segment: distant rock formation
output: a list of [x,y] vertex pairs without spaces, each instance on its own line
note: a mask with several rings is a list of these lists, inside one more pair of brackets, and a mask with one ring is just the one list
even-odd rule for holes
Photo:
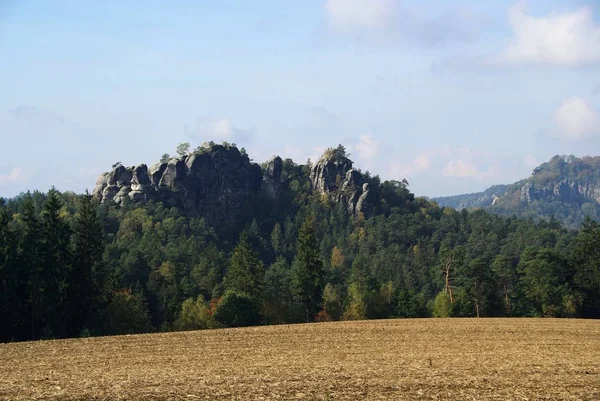
[[[167,163],[157,163],[149,168],[144,164],[127,168],[119,164],[110,172],[102,174],[98,179],[93,195],[102,202],[112,201],[119,204],[127,200],[136,202],[159,201],[169,206],[181,207],[188,215],[204,217],[211,225],[234,221],[241,214],[251,198],[261,191],[263,180],[260,165],[251,162],[246,154],[241,154],[237,148],[232,146],[213,145],[202,148],[198,152],[178,158],[171,158]],[[274,166],[267,180],[268,193],[275,199],[280,188],[281,159],[277,158],[272,162]]]
[[529,177],[510,185],[496,185],[480,193],[453,196],[433,199],[441,206],[453,207],[458,209],[483,207],[492,212],[503,214],[547,219],[553,217],[560,219],[566,226],[576,228],[587,217],[600,218],[600,157],[587,157],[561,156],[556,155],[549,161],[538,166]]
[[345,204],[349,212],[356,216],[362,213],[365,217],[369,217],[373,214],[374,202],[373,195],[365,178],[361,172],[353,168],[353,164],[351,160],[347,158],[343,149],[328,149],[320,159],[316,162],[312,168],[310,179],[311,179],[313,191],[320,194],[329,196],[334,202]]
[[[259,201],[252,207],[261,207],[260,202],[279,202],[281,194],[289,184],[283,177],[284,161],[278,156],[273,157],[262,169],[234,146],[209,144],[197,149],[194,153],[181,157],[174,157],[165,162],[160,162],[149,167],[145,164],[129,167],[118,164],[110,171],[99,176],[92,196],[103,202],[113,202],[118,205],[127,202],[145,203],[150,201],[161,202],[168,206],[181,208],[187,215],[203,217],[212,225],[232,223],[245,212],[253,199]],[[346,157],[343,147],[337,149],[329,149],[313,167],[309,177],[313,193],[328,196],[332,201],[344,204],[352,215],[370,217],[374,212],[376,197],[366,177],[359,171],[353,168],[352,161]]]

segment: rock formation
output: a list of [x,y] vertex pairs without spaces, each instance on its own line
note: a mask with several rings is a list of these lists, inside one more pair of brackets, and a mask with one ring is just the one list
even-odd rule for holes
[[[260,191],[263,180],[260,166],[251,162],[247,156],[240,153],[236,147],[218,145],[205,147],[199,152],[179,158],[172,158],[166,163],[159,163],[149,168],[143,164],[127,168],[119,164],[111,172],[102,174],[97,181],[93,195],[102,202],[114,201],[117,205],[127,200],[137,202],[158,201],[170,206],[181,207],[188,215],[204,217],[210,224],[218,224],[233,221],[242,214],[250,199]],[[278,181],[281,171],[281,159],[273,161],[274,165],[269,178],[271,196],[276,197],[280,186]]]
[[[109,172],[102,174],[98,179],[92,195],[102,202],[112,202],[119,204],[126,202],[161,202],[167,206],[181,208],[187,215],[204,217],[209,224],[216,225],[233,222],[245,212],[254,198],[277,203],[280,199],[280,194],[287,188],[288,182],[282,178],[284,162],[277,155],[265,164],[264,170],[233,146],[212,144],[201,148],[189,155],[172,158],[166,162],[161,162],[149,167],[144,164],[128,167],[118,164]],[[351,160],[339,149],[329,149],[314,166],[309,177],[313,192],[330,197],[333,201],[345,204],[350,214],[372,216],[377,198],[363,174],[353,168]]]
[[361,213],[367,217],[372,216],[374,205],[374,197],[372,192],[362,173],[354,168],[351,160],[346,157],[344,150],[336,149],[328,149],[325,153],[313,167],[311,173],[310,179],[311,179],[313,191],[322,195],[328,196],[337,203],[341,203],[346,205],[349,212],[357,217]]

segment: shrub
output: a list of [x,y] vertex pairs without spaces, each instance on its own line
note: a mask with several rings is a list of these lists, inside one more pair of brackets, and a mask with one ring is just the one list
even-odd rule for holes
[[216,307],[213,317],[215,321],[224,327],[238,327],[258,325],[261,321],[261,317],[259,309],[255,300],[246,294],[229,291],[221,298],[221,300]]

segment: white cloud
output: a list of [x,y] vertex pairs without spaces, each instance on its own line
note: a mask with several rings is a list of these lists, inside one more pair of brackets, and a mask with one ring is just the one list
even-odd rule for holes
[[355,149],[360,159],[366,162],[371,162],[378,153],[379,147],[379,142],[370,135],[361,135],[359,141],[359,142],[354,145],[354,149]]
[[0,174],[0,185],[5,185],[12,184],[25,181],[28,177],[28,175],[22,167],[17,166],[12,168],[8,173]]
[[596,64],[600,63],[600,25],[596,23],[591,8],[585,7],[569,12],[538,17],[526,14],[525,2],[520,2],[510,8],[509,13],[509,20],[514,32],[513,40],[500,56],[498,60],[500,64],[511,65],[538,65],[579,66]]
[[486,154],[479,154],[468,148],[460,148],[445,154],[451,157],[447,162],[442,171],[442,175],[447,177],[466,178],[473,178],[480,179],[493,176],[495,172],[494,166],[489,166],[485,169],[480,166],[488,160],[490,155]]
[[196,128],[192,131],[187,128],[187,132],[188,136],[201,141],[226,141],[235,143],[239,145],[246,145],[252,142],[255,137],[255,130],[251,128],[246,129],[242,129],[234,126],[230,120],[225,118],[220,118],[216,119],[210,118],[199,118],[196,124]]
[[597,111],[593,109],[591,105],[583,99],[578,97],[572,97],[564,100],[558,109],[554,114],[554,120],[558,129],[558,135],[564,139],[572,141],[578,141],[600,133],[600,117]]
[[479,179],[491,176],[494,174],[494,169],[490,167],[486,170],[481,170],[473,161],[467,160],[457,159],[459,160],[450,160],[444,168],[442,172],[443,176],[449,177],[466,178],[475,178]]
[[412,178],[413,175],[424,172],[432,168],[432,162],[430,156],[425,153],[420,153],[411,161],[413,162],[407,164],[392,162],[389,167],[389,175],[395,179]]
[[295,163],[300,164],[304,164],[309,158],[313,163],[318,161],[327,148],[326,146],[316,146],[309,149],[299,147],[295,145],[290,144],[286,144],[283,148],[280,156],[285,159],[286,158],[291,158]]
[[396,11],[398,4],[398,0],[325,0],[325,8],[330,24],[338,30],[348,32],[364,30],[371,31],[384,28],[388,25]]
[[420,154],[415,157],[414,162],[415,167],[420,171],[424,171],[430,169],[432,164],[430,158],[425,154]]
[[457,178],[474,178],[478,180],[494,176],[496,173],[496,168],[489,162],[494,158],[492,155],[475,151],[469,148],[462,148],[444,147],[418,153],[410,163],[391,163],[388,172],[393,179],[412,178],[416,175],[425,173]]

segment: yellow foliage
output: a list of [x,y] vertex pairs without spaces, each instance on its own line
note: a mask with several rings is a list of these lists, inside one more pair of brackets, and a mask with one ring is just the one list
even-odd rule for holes
[[341,268],[343,265],[345,258],[345,257],[337,246],[334,246],[331,257],[331,264],[332,268]]
[[175,273],[175,268],[173,264],[169,261],[165,261],[159,266],[158,271],[161,276],[170,281],[174,279]]
[[419,245],[415,245],[413,248],[413,252],[416,256],[419,255],[420,251],[420,247]]

